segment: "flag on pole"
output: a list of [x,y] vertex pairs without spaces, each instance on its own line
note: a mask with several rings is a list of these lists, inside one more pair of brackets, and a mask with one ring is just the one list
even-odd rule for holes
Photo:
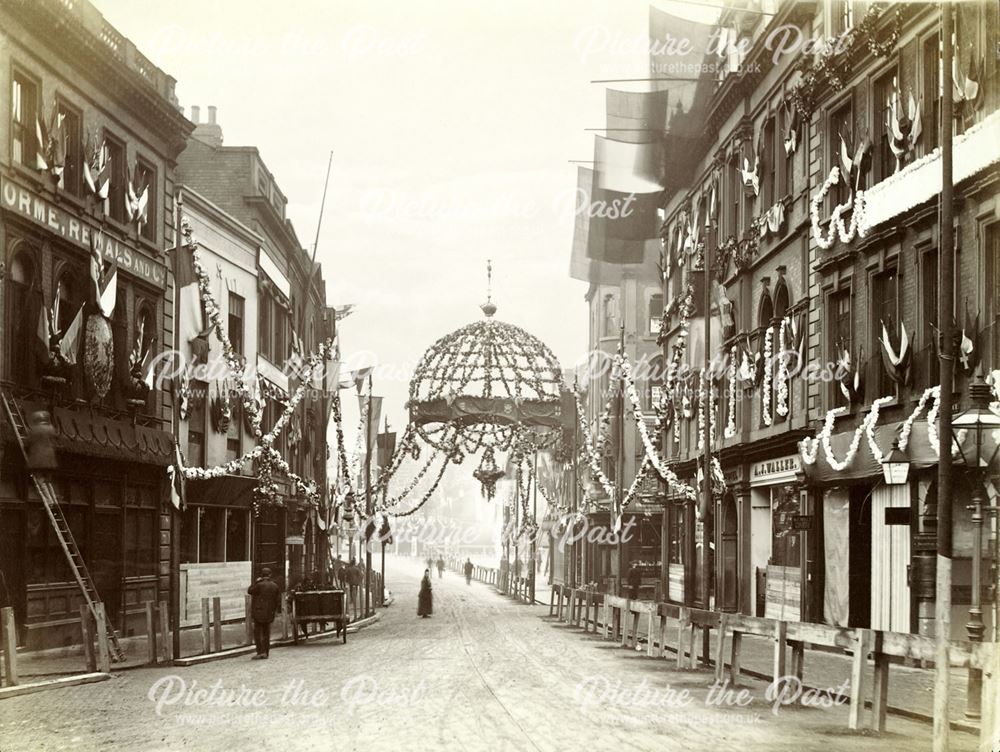
[[168,472],[171,482],[171,501],[174,507],[179,511],[183,512],[186,508],[185,487],[185,483],[183,471],[184,467],[184,462],[178,442],[175,440],[174,464],[168,467]]
[[386,431],[378,434],[377,439],[377,463],[379,467],[383,469],[387,467],[395,451],[396,443],[396,433]]
[[90,235],[91,258],[91,278],[93,285],[95,302],[103,315],[107,318],[112,318],[117,299],[117,256],[113,259],[110,265],[106,269],[102,255],[103,233],[97,232]]
[[58,346],[61,355],[66,362],[71,365],[75,365],[77,361],[77,355],[79,348],[80,339],[84,326],[84,306],[81,305],[71,323],[67,328],[66,332],[63,334]]
[[368,427],[368,437],[367,446],[369,451],[375,451],[379,424],[381,416],[382,396],[369,396],[365,394],[358,396],[360,414],[364,415],[369,399],[371,400],[371,413],[366,419],[366,423]]
[[104,201],[108,198],[110,177],[110,162],[109,153],[106,141],[102,139],[99,143],[94,143],[88,131],[85,157],[83,164],[83,173],[85,182],[91,194],[100,201]]

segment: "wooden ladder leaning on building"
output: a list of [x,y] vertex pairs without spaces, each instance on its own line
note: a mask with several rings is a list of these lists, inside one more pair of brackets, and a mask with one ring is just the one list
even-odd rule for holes
[[[75,579],[80,588],[89,611],[97,619],[97,606],[101,600],[84,560],[74,539],[60,505],[54,489],[49,481],[40,477],[29,470],[30,474],[48,515]],[[2,399],[7,418],[16,436],[24,458],[28,460],[27,428],[23,413],[17,402],[8,393],[1,393]],[[125,658],[116,632],[110,623],[105,622],[113,660],[121,663]]]

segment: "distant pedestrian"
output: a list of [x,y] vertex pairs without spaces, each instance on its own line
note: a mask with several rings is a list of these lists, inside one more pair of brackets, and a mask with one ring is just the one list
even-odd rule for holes
[[351,606],[355,614],[357,613],[357,603],[359,590],[364,578],[362,570],[353,557],[345,572],[345,579],[350,591],[350,600]]
[[436,563],[437,569],[439,573],[439,579],[443,577],[443,572],[445,567],[445,563],[443,558],[439,557]]
[[471,584],[471,580],[474,568],[471,559],[467,559],[464,565],[464,571],[466,579],[467,585]]
[[418,597],[418,607],[417,614],[419,617],[426,618],[432,614],[433,609],[431,579],[431,571],[428,567],[425,571],[422,581]]
[[266,567],[261,570],[261,577],[247,589],[247,593],[251,595],[251,612],[254,623],[254,638],[257,652],[253,659],[265,659],[269,657],[270,639],[270,630],[276,611],[279,607],[280,591],[279,586],[270,579],[271,571]]
[[629,592],[628,597],[637,600],[639,597],[639,593],[642,577],[641,570],[637,562],[632,561],[627,576],[627,583]]
[[342,587],[343,570],[345,566],[344,562],[338,554],[333,561],[332,566],[332,576],[331,585],[335,586],[339,585]]

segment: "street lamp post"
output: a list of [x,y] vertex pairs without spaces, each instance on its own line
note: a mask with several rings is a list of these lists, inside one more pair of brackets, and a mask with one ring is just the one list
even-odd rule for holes
[[882,466],[885,483],[888,485],[901,485],[906,484],[908,477],[910,466],[910,460],[900,448],[898,438],[893,443],[890,453],[883,459]]
[[[977,374],[969,386],[969,407],[953,418],[951,430],[963,463],[971,471],[972,503],[968,508],[972,511],[973,536],[972,587],[969,611],[969,620],[966,626],[970,642],[981,643],[985,632],[981,598],[982,534],[984,519],[984,507],[983,484],[988,470],[1000,449],[1000,443],[994,433],[1000,431],[1000,414],[989,406],[993,398],[991,387]],[[981,714],[982,671],[970,667],[968,676],[967,705],[966,717],[977,720]],[[992,449],[985,446],[988,438],[992,441]],[[971,447],[965,448],[971,438]]]

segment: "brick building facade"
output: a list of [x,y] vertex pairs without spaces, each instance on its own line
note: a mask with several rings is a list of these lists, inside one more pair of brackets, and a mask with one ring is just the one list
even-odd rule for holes
[[[43,409],[51,413],[58,466],[51,478],[73,535],[105,603],[111,622],[124,634],[143,629],[142,602],[167,598],[170,587],[170,507],[165,468],[172,460],[170,393],[145,387],[132,368],[148,352],[173,341],[172,284],[162,249],[171,244],[175,162],[192,127],[178,110],[173,79],[152,64],[87,2],[69,4],[45,0],[38,2],[11,2],[0,5],[0,86],[8,103],[0,122],[0,296],[4,324],[0,329],[0,378],[4,392],[29,416]],[[59,645],[79,640],[79,591],[5,419],[0,472],[0,562],[13,603],[20,642],[33,647]],[[91,190],[85,165],[103,161],[109,181],[105,200]],[[128,190],[144,187],[143,219],[129,217]],[[67,364],[56,364],[44,335],[59,331]],[[102,310],[93,272],[111,289]],[[100,184],[99,168],[90,175]]]
[[[682,542],[667,557],[683,570],[683,588],[671,588],[670,600],[780,618],[908,632],[919,629],[914,579],[915,540],[934,513],[936,460],[924,413],[912,422],[911,477],[905,486],[888,486],[864,435],[852,457],[850,443],[881,397],[873,436],[885,454],[929,388],[938,384],[936,366],[938,205],[940,89],[940,6],[791,2],[773,4],[773,12],[726,10],[721,21],[732,39],[748,39],[745,49],[731,56],[711,95],[709,121],[693,182],[665,197],[665,259],[676,271],[665,284],[665,358],[670,358],[681,328],[677,300],[701,280],[697,244],[685,268],[677,264],[684,251],[675,241],[693,212],[717,199],[717,236],[703,231],[700,241],[714,243],[713,310],[722,339],[714,375],[715,451],[726,485],[703,520],[696,502],[671,502]],[[997,287],[1000,262],[996,161],[998,89],[997,62],[991,48],[998,24],[996,4],[979,2],[956,5],[956,67],[961,81],[979,79],[976,95],[958,103],[955,121],[956,320],[974,342],[985,373],[997,367]],[[955,507],[955,635],[961,637],[970,595],[971,523],[965,502],[969,489],[959,468]],[[681,477],[694,480],[697,470],[697,410],[664,429],[663,448]],[[845,51],[827,59],[805,53],[774,55],[775,37],[786,24],[799,28],[805,38],[842,37]],[[845,211],[840,231],[830,219],[834,208],[851,196],[847,182],[833,182],[825,199],[818,198],[834,167],[848,168],[865,136],[873,142],[867,156],[849,174],[867,201],[867,211]],[[822,428],[830,409],[837,408],[831,438],[835,467],[821,447],[814,463],[805,461],[799,443]],[[801,372],[763,368],[781,350],[801,353],[806,367]],[[705,593],[699,543],[701,525],[707,526],[712,575]],[[909,343],[909,368],[895,368],[883,353],[885,339],[895,354],[902,348],[902,327]],[[889,139],[893,125],[903,131],[900,170]],[[922,120],[922,136],[906,140],[916,111]],[[823,80],[822,66],[840,71],[838,86]],[[956,379],[956,399],[965,393],[966,375]]]

